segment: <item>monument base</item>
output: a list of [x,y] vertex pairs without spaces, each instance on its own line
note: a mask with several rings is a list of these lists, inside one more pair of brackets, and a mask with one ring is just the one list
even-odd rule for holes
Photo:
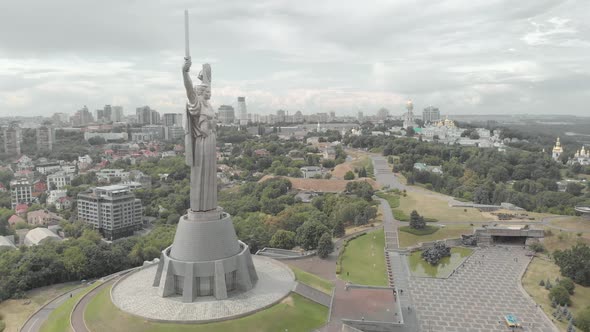
[[218,209],[218,211],[200,213],[191,211],[180,219],[173,245],[163,250],[153,282],[153,286],[158,288],[158,294],[163,297],[181,295],[184,303],[194,302],[197,297],[213,296],[217,299],[226,299],[234,293],[244,292],[253,288],[258,278],[248,246],[244,243],[238,240],[230,216]]

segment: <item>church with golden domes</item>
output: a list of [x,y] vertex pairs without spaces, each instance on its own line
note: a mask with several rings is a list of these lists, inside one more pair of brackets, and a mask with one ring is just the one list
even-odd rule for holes
[[569,160],[568,164],[569,163],[573,164],[574,163],[578,163],[582,165],[590,165],[590,150],[586,150],[584,146],[582,146],[582,148],[576,152],[573,158]]
[[561,146],[560,139],[561,138],[557,137],[556,143],[552,151],[552,158],[556,161],[558,161],[559,158],[563,152],[563,148]]

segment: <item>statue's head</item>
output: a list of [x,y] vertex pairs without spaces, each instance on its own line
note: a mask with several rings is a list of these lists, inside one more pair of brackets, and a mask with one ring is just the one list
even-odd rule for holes
[[211,66],[208,64],[202,64],[202,70],[198,73],[198,79],[203,82],[195,88],[197,95],[203,96],[204,99],[209,100],[211,96]]

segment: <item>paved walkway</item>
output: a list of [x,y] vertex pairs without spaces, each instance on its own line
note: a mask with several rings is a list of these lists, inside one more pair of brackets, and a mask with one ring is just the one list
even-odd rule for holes
[[331,294],[327,294],[315,288],[309,286],[298,281],[295,287],[294,292],[307,298],[315,302],[323,305],[329,308],[331,304],[331,298],[332,300]]
[[463,331],[468,332],[509,331],[503,319],[504,315],[511,313],[516,315],[522,323],[523,327],[520,331],[552,332],[556,329],[522,288],[520,279],[530,261],[530,257],[526,256],[527,251],[521,247],[491,247],[483,249],[476,250],[466,263],[447,279],[423,278],[410,278],[410,286],[420,325],[420,331],[455,332]]
[[20,331],[23,332],[38,332],[51,313],[64,302],[72,296],[80,292],[84,288],[77,288],[62,295],[57,297],[47,304],[41,309],[28,319],[23,326]]

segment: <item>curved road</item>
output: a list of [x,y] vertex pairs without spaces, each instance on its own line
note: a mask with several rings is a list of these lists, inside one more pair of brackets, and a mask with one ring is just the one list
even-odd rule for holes
[[68,299],[70,298],[70,295],[75,295],[81,291],[84,287],[81,287],[70,291],[57,297],[47,304],[34,314],[27,320],[23,326],[20,331],[23,332],[38,332],[51,313]]
[[105,282],[91,291],[84,295],[75,306],[71,314],[70,319],[70,323],[72,328],[74,332],[90,332],[86,325],[84,318],[84,313],[87,306],[94,297],[101,291],[106,287],[110,287],[115,281],[119,279],[120,275],[119,275]]

